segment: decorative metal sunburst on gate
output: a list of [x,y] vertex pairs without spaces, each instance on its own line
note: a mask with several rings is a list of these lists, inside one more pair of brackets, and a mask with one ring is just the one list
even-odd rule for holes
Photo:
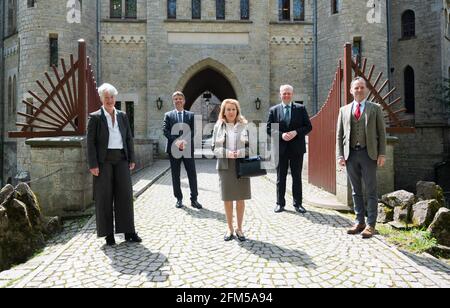
[[22,130],[14,132],[9,132],[9,137],[14,138],[23,138],[46,137],[85,135],[87,114],[86,101],[88,101],[88,111],[91,112],[98,109],[101,106],[100,99],[96,90],[96,83],[89,59],[86,55],[86,45],[84,40],[78,40],[78,60],[74,61],[73,55],[70,55],[70,65],[68,68],[63,58],[61,61],[61,66],[63,74],[60,74],[55,66],[52,67],[54,76],[52,79],[47,72],[44,74],[48,83],[47,88],[42,81],[36,81],[37,85],[42,91],[43,95],[39,96],[34,91],[28,91],[33,101],[24,100],[21,102],[27,106],[27,113],[17,112],[18,115],[25,118],[25,122],[17,122],[16,124]]

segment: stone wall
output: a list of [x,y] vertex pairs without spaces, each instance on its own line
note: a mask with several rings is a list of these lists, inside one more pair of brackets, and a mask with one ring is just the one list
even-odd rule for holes
[[40,203],[43,214],[50,216],[56,216],[65,217],[83,214],[86,209],[92,205],[93,200],[92,177],[88,170],[89,170],[86,158],[86,137],[57,137],[55,138],[35,138],[26,140],[26,144],[31,146],[31,186]]

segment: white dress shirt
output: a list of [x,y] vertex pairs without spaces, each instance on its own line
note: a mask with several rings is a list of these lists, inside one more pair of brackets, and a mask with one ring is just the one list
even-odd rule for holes
[[104,112],[107,120],[109,132],[108,150],[109,149],[123,149],[123,142],[121,133],[119,128],[118,121],[117,112],[115,108],[114,109],[114,118],[115,116],[114,126],[113,123],[112,118],[110,114],[106,111],[104,107],[102,106]]
[[237,149],[238,128],[239,123],[236,123],[235,125],[227,123],[226,126],[226,136],[227,134],[226,146],[227,150],[232,151],[236,151]]

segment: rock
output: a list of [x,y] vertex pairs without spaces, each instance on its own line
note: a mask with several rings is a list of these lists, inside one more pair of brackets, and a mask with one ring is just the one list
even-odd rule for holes
[[37,226],[41,224],[41,211],[37,199],[35,195],[27,184],[23,183],[19,183],[15,188],[16,192],[16,199],[22,201],[26,206],[29,219],[32,226]]
[[6,210],[3,206],[0,206],[0,237],[1,239],[2,235],[4,232],[8,227],[8,218]]
[[14,199],[6,208],[7,214],[12,228],[16,230],[20,230],[25,231],[31,229],[32,227],[28,217],[26,205],[22,202],[18,200]]
[[10,201],[7,199],[10,199],[14,197],[14,188],[12,185],[8,184],[0,191],[0,205],[4,203],[5,202]]
[[427,230],[436,238],[439,244],[450,247],[450,210],[446,208],[441,207],[436,214],[433,221]]
[[394,221],[390,221],[392,222],[387,223],[391,226],[396,229],[401,230],[406,230],[410,229],[411,226],[402,222]]
[[415,197],[413,193],[408,192],[404,190],[399,190],[382,196],[382,202],[387,205],[393,208],[397,207],[401,207],[404,208],[412,206],[415,202]]
[[382,203],[379,203],[378,205],[378,209],[377,222],[380,223],[387,223],[393,220],[394,214],[394,210],[390,207]]
[[436,213],[441,206],[436,199],[428,200],[418,202],[412,206],[411,220],[413,225],[416,227],[428,227],[432,221]]
[[63,227],[62,226],[62,222],[60,218],[58,217],[46,217],[43,222],[44,224],[44,229],[46,236],[50,236],[57,233],[61,232]]
[[394,221],[403,223],[407,224],[410,220],[410,211],[411,207],[410,206],[406,206],[405,208],[401,206],[398,206],[394,208],[394,218],[393,216]]
[[440,205],[440,207],[445,206],[445,201],[444,192],[442,188],[434,182],[420,181],[416,183],[416,188],[417,192],[416,194],[418,199],[425,200],[435,199]]

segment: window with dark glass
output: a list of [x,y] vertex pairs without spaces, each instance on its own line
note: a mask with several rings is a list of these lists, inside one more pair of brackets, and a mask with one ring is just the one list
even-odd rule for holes
[[304,21],[305,19],[305,1],[303,0],[293,0],[293,13],[294,21]]
[[15,113],[17,108],[17,82],[15,74],[13,78],[12,89],[12,112]]
[[50,58],[50,66],[54,66],[52,65],[58,66],[58,35],[56,34],[50,34],[49,40]]
[[404,92],[406,113],[414,113],[415,111],[415,80],[414,71],[412,67],[408,65],[405,69],[404,72]]
[[167,18],[170,19],[176,19],[176,7],[177,5],[176,0],[168,0],[167,3]]
[[402,38],[410,38],[415,36],[415,13],[411,10],[406,10],[402,15],[401,22],[402,20]]
[[240,7],[241,19],[244,20],[248,20],[250,16],[250,13],[249,0],[240,0]]
[[27,7],[30,8],[35,6],[35,0],[27,0]]
[[17,0],[8,0],[8,34],[12,34],[16,32],[17,28]]
[[290,21],[290,0],[279,0],[279,20],[282,21]]
[[8,81],[8,94],[7,98],[8,102],[8,114],[11,114],[12,112],[12,81],[11,76]]
[[115,109],[118,110],[122,110],[122,106],[121,108],[122,104],[121,106],[121,101],[116,101],[115,105]]
[[336,14],[340,12],[341,8],[341,0],[331,0],[331,12],[332,14]]
[[110,18],[122,18],[122,0],[111,0],[110,5]]
[[354,37],[353,42],[352,51],[352,55],[354,58],[358,63],[359,67],[361,67],[362,53],[361,45],[362,43],[362,38],[360,37]]
[[137,5],[136,0],[125,0],[125,18],[136,19],[137,17]]
[[125,102],[125,106],[126,110],[125,111],[127,115],[129,122],[133,138],[135,134],[134,114],[134,102],[130,101],[126,101],[128,102]]
[[192,19],[201,19],[201,0],[192,0]]
[[220,20],[224,20],[225,18],[225,0],[216,0],[216,19]]

